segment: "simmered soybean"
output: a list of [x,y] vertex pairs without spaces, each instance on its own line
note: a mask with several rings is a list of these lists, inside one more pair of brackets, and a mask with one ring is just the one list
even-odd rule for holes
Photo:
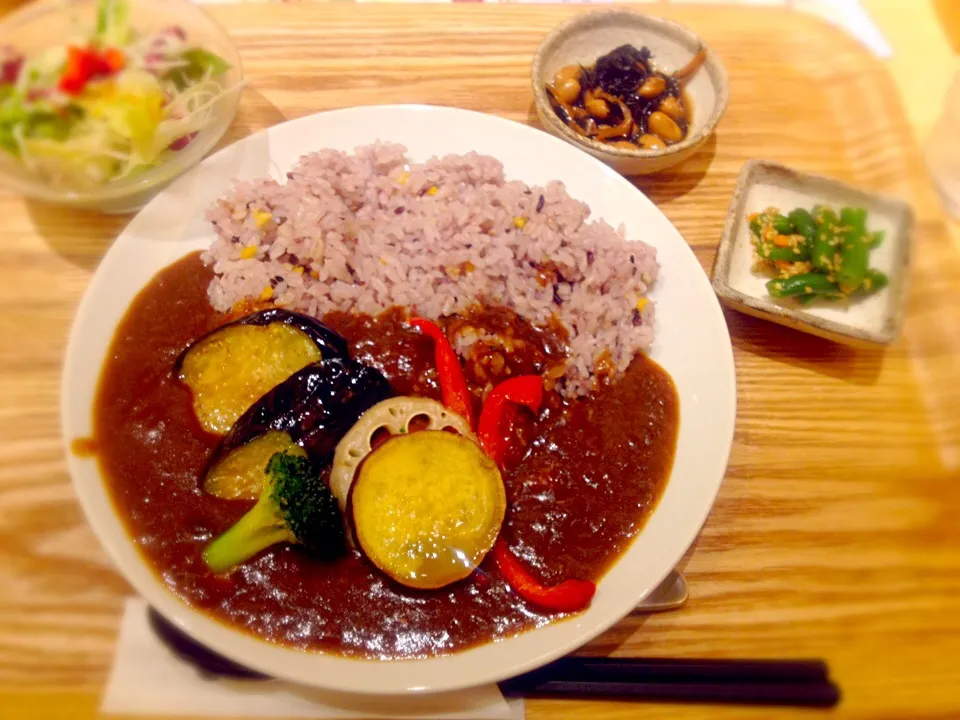
[[703,64],[707,56],[702,50],[685,66],[671,75],[656,67],[649,49],[623,45],[601,56],[591,65],[578,64],[561,67],[545,85],[546,92],[557,116],[578,135],[622,149],[660,150],[684,140],[690,131],[692,109],[684,97],[684,86]]

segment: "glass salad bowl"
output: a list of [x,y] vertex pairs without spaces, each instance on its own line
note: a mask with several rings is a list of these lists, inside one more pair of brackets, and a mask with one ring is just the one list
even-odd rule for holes
[[0,25],[0,184],[29,198],[72,207],[119,213],[139,209],[158,191],[201,160],[218,143],[235,116],[243,84],[241,60],[227,33],[200,8],[185,0],[41,0],[9,16]]

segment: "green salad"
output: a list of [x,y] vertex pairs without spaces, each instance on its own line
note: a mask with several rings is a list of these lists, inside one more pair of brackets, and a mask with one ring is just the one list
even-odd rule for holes
[[9,50],[0,65],[0,149],[18,158],[29,172],[56,186],[79,190],[95,188],[133,175],[161,163],[188,145],[213,116],[216,101],[238,87],[224,87],[222,80],[231,66],[218,55],[191,44],[182,28],[174,26],[150,34],[140,33],[131,26],[129,0],[101,0],[97,8],[96,25],[85,43],[55,46],[27,58]]

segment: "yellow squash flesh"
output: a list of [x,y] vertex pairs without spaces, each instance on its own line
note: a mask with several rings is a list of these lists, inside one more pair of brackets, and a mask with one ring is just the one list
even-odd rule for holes
[[476,568],[492,547],[504,519],[507,499],[498,466],[472,440],[445,431],[421,431],[392,438],[367,457],[353,486],[351,501],[357,538],[364,552],[379,569],[402,584],[419,589],[436,589],[465,578]]
[[320,350],[310,337],[299,330],[281,323],[273,323],[264,326],[236,325],[213,334],[186,354],[180,373],[180,379],[192,389],[195,413],[203,428],[212,434],[225,434],[242,414],[267,392],[304,367],[321,359]]
[[437,401],[425,397],[399,396],[382,401],[365,412],[343,437],[337,445],[329,482],[330,489],[338,500],[343,512],[347,511],[349,493],[356,474],[356,470],[373,450],[372,445],[373,438],[378,431],[385,429],[392,435],[406,434],[411,431],[411,423],[416,418],[427,421],[426,430],[452,430],[463,436],[475,440],[469,424],[462,416],[450,411]]
[[235,500],[241,499],[254,500],[260,496],[266,480],[266,467],[275,453],[284,453],[303,457],[307,454],[300,446],[296,445],[286,433],[275,431],[270,431],[233,450],[209,470],[204,480],[204,491],[220,499]]

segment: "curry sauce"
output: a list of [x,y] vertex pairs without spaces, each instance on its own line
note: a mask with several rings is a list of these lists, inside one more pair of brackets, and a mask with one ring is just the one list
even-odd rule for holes
[[[204,431],[194,415],[190,392],[171,372],[178,355],[190,342],[228,320],[211,309],[206,294],[213,273],[192,253],[160,272],[134,300],[116,331],[103,369],[94,409],[95,447],[106,485],[131,537],[168,588],[193,607],[265,639],[289,646],[373,658],[425,657],[452,652],[539,626],[563,616],[536,611],[507,587],[489,558],[468,579],[436,591],[415,591],[392,582],[355,549],[333,563],[313,560],[291,545],[271,548],[225,577],[209,571],[200,555],[205,545],[239,519],[251,507],[249,502],[216,499],[201,490],[201,476],[219,438]],[[504,533],[516,554],[547,583],[570,577],[595,579],[602,575],[642,527],[661,494],[672,463],[679,421],[679,402],[669,374],[641,354],[619,381],[602,387],[586,399],[572,404],[549,391],[539,417],[519,416],[504,475],[508,504]],[[323,320],[349,340],[352,357],[380,368],[396,393],[439,397],[431,340],[405,328],[403,312],[393,311],[376,318],[332,314]],[[564,338],[531,327],[515,316],[508,320],[523,343],[511,345],[494,367],[507,374],[512,366],[544,372],[555,362]],[[471,312],[469,323],[480,331],[504,332],[503,310]],[[471,367],[482,358],[468,358],[466,374],[479,397],[492,369]]]

